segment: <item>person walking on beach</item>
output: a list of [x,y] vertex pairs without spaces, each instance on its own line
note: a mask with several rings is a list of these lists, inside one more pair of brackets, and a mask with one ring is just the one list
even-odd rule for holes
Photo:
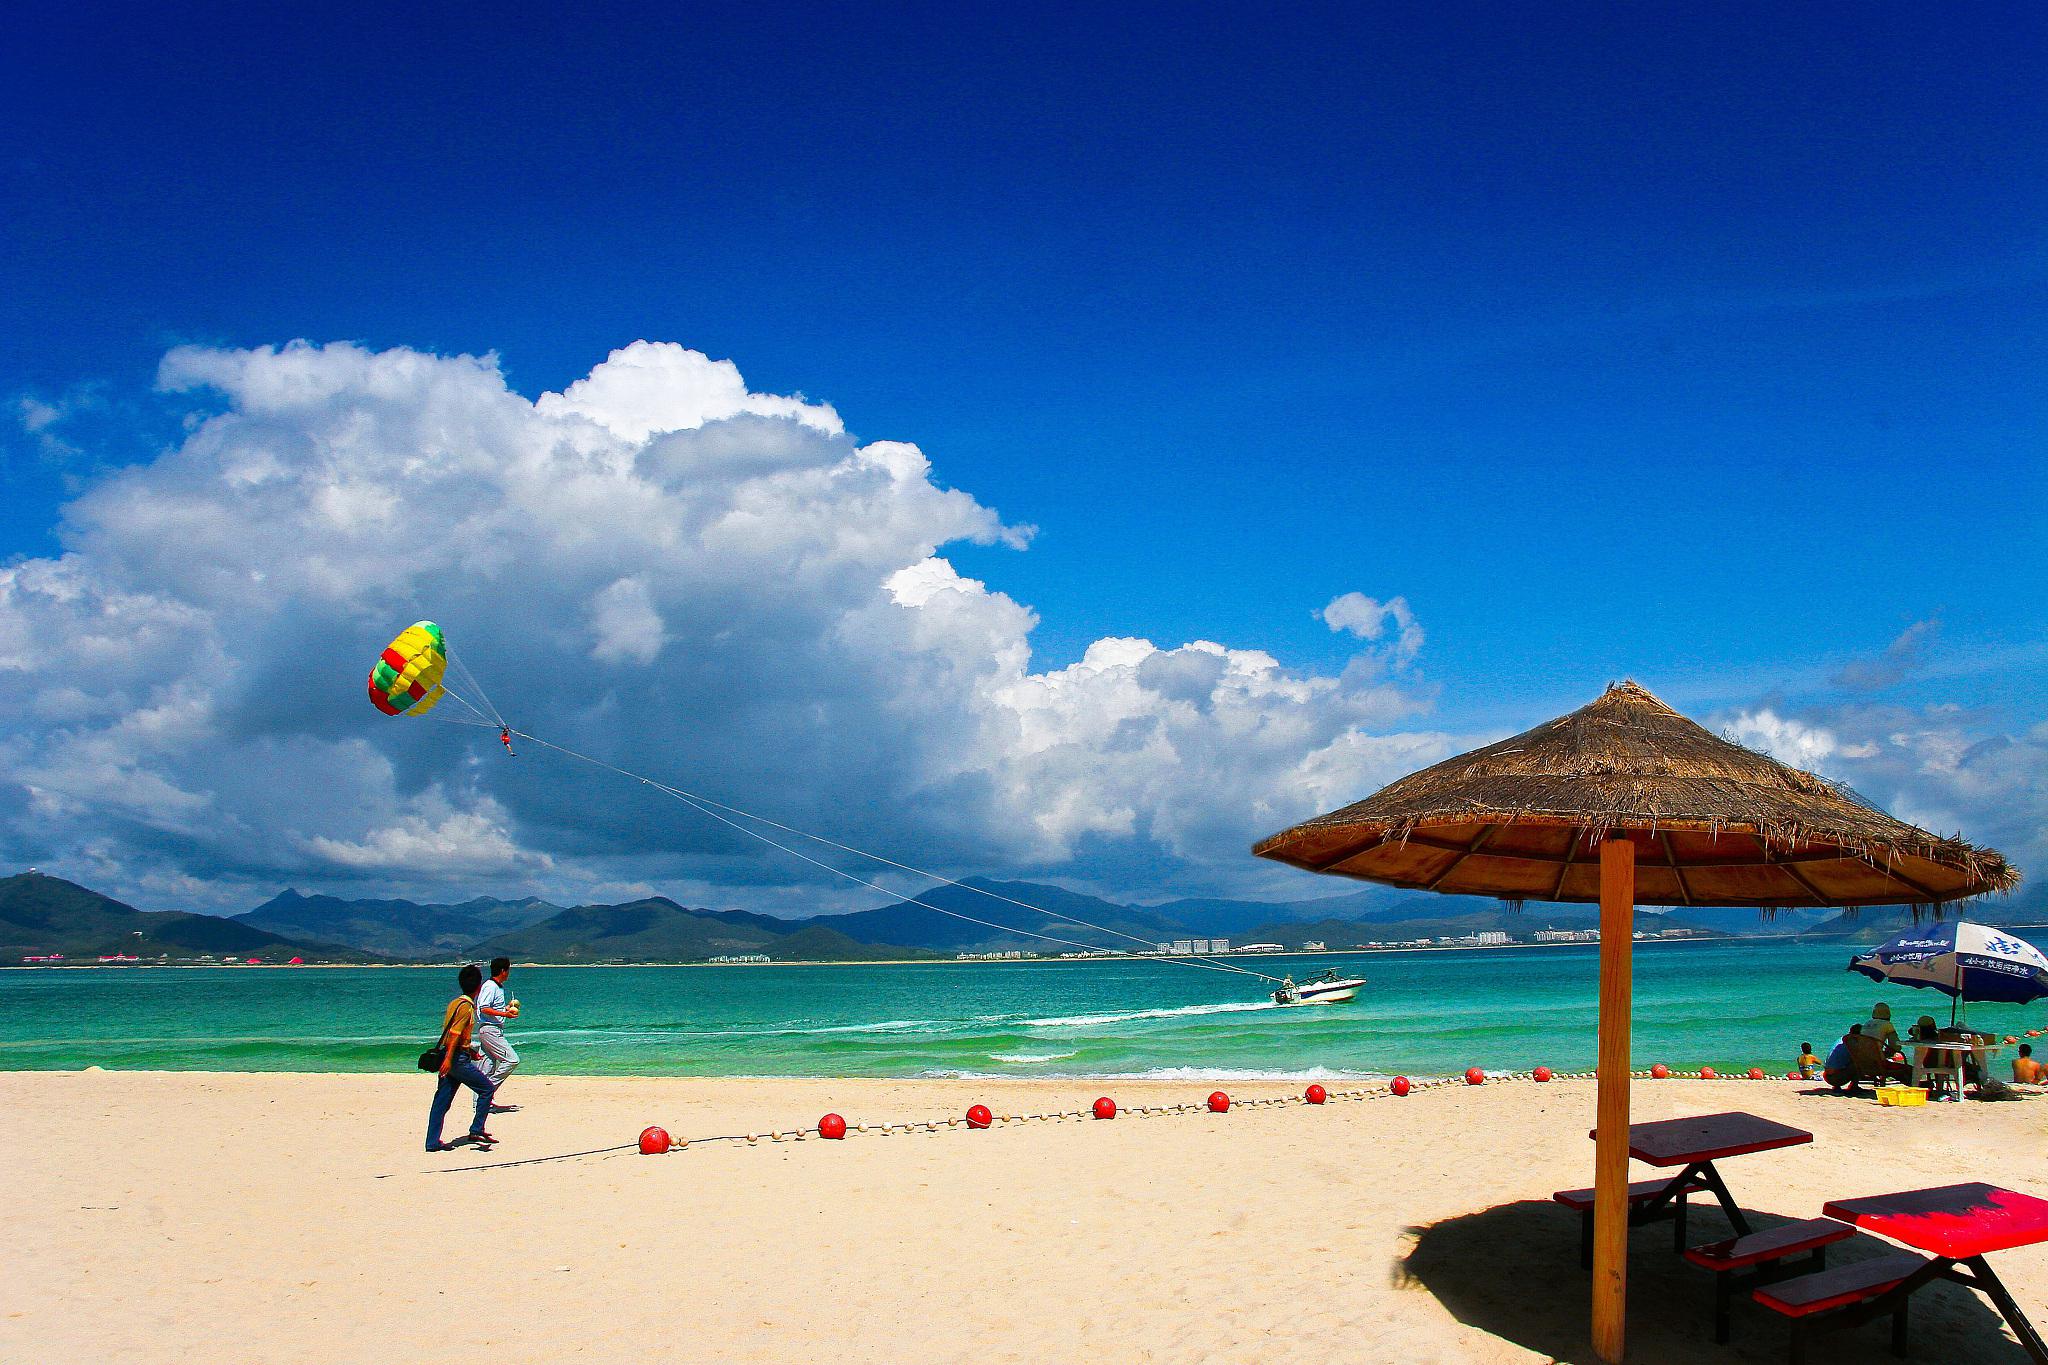
[[519,1064],[519,1056],[503,1031],[505,1024],[518,1016],[519,1009],[509,1001],[505,987],[511,966],[509,958],[499,957],[491,961],[489,978],[483,982],[476,1001],[478,1020],[476,1039],[486,1058],[486,1072],[492,1086],[491,1112],[510,1112],[514,1107],[496,1103],[496,1092]]
[[458,978],[460,993],[447,1005],[439,1045],[442,1052],[437,1088],[430,1110],[425,1149],[429,1152],[448,1151],[452,1145],[442,1141],[443,1124],[459,1087],[467,1086],[477,1094],[475,1113],[467,1137],[475,1143],[490,1144],[496,1141],[485,1127],[493,1089],[486,1073],[477,1065],[481,1055],[472,1039],[476,1020],[475,1002],[483,982],[482,970],[473,963],[462,967]]

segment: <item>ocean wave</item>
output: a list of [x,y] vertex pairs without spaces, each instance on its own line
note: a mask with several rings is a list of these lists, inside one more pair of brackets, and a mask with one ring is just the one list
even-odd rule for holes
[[[1272,1069],[1194,1066],[1181,1066],[1117,1071],[1078,1070],[1037,1073],[1033,1080],[1149,1081],[1244,1082],[1375,1081],[1389,1078],[1386,1072],[1342,1069],[1317,1066],[1298,1069]],[[1014,1073],[960,1068],[929,1068],[916,1073],[920,1078],[971,1080],[1016,1080]]]
[[685,1039],[809,1037],[823,1035],[849,1034],[934,1033],[957,1027],[957,1021],[923,1019],[919,1020],[891,1020],[852,1024],[780,1027],[740,1027],[725,1029],[696,1029],[675,1025],[611,1025],[577,1028],[521,1029],[513,1036],[517,1039],[599,1037],[621,1040],[659,1041]]
[[1038,1053],[1017,1052],[1008,1053],[989,1053],[991,1060],[1020,1064],[1032,1064],[1069,1059],[1079,1054],[1072,1052]]
[[1052,1028],[1057,1027],[1090,1027],[1131,1021],[1203,1016],[1216,1014],[1274,1010],[1282,1007],[1270,1001],[1233,1002],[1153,1009],[1018,1020],[1017,1024],[1022,1027]]

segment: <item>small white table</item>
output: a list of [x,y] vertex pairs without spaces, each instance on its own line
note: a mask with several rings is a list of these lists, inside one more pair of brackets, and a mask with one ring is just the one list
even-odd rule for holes
[[[1930,1077],[1943,1076],[1951,1078],[1954,1097],[1961,1099],[1965,1076],[1965,1064],[1974,1060],[1982,1072],[1987,1072],[1992,1055],[2003,1049],[2004,1044],[1954,1040],[1924,1041],[1906,1038],[1899,1043],[1912,1059],[1913,1082],[1917,1087]],[[1922,1049],[1928,1054],[1924,1065],[1920,1059]]]

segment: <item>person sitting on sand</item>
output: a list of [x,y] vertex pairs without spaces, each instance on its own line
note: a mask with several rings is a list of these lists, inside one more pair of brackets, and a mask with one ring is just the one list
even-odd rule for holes
[[490,964],[491,975],[483,983],[476,1000],[478,1019],[476,1040],[488,1061],[486,1070],[493,1087],[492,1112],[511,1112],[510,1107],[496,1103],[496,1093],[520,1063],[519,1055],[505,1035],[505,1025],[520,1013],[509,1001],[505,988],[511,965],[509,958],[497,957]]
[[2013,1080],[2019,1084],[2038,1085],[2043,1083],[2044,1069],[2041,1063],[2034,1059],[2032,1044],[2019,1044],[2018,1053],[2012,1064]]
[[443,1125],[458,1088],[466,1085],[477,1095],[474,1116],[467,1136],[475,1143],[490,1144],[496,1140],[484,1129],[494,1087],[478,1063],[483,1055],[472,1039],[476,1020],[475,1001],[484,979],[481,969],[473,963],[462,967],[458,977],[460,992],[447,1006],[438,1047],[443,1051],[436,1092],[431,1106],[426,1141],[427,1152],[447,1151],[452,1145],[442,1141]]
[[1799,1054],[1795,1068],[1800,1079],[1810,1080],[1816,1077],[1823,1065],[1822,1060],[1814,1054],[1811,1042],[1802,1042],[1799,1046]]
[[1860,1038],[1862,1026],[1857,1024],[1851,1026],[1848,1033],[1843,1036],[1831,1050],[1823,1066],[1822,1079],[1835,1093],[1858,1094],[1856,1083],[1857,1077],[1851,1057],[1851,1038]]

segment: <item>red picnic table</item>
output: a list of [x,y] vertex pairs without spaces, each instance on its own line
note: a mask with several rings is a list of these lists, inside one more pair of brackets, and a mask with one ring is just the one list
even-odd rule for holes
[[1984,1258],[1990,1253],[2048,1242],[2048,1200],[1979,1182],[1828,1202],[1823,1214],[1932,1254],[1926,1262],[1876,1298],[1828,1318],[1826,1328],[1853,1326],[1885,1313],[1898,1313],[1911,1294],[1940,1277],[1983,1291],[1993,1302],[2036,1365],[2048,1365],[2048,1348]]
[[[1684,1168],[1660,1193],[1643,1202],[1639,1210],[1645,1219],[1671,1199],[1682,1201],[1689,1191],[1704,1188],[1714,1194],[1737,1233],[1747,1237],[1753,1230],[1714,1166],[1718,1159],[1812,1143],[1812,1133],[1751,1114],[1738,1111],[1634,1124],[1629,1127],[1629,1155],[1652,1166]],[[1597,1138],[1597,1129],[1588,1135]]]

